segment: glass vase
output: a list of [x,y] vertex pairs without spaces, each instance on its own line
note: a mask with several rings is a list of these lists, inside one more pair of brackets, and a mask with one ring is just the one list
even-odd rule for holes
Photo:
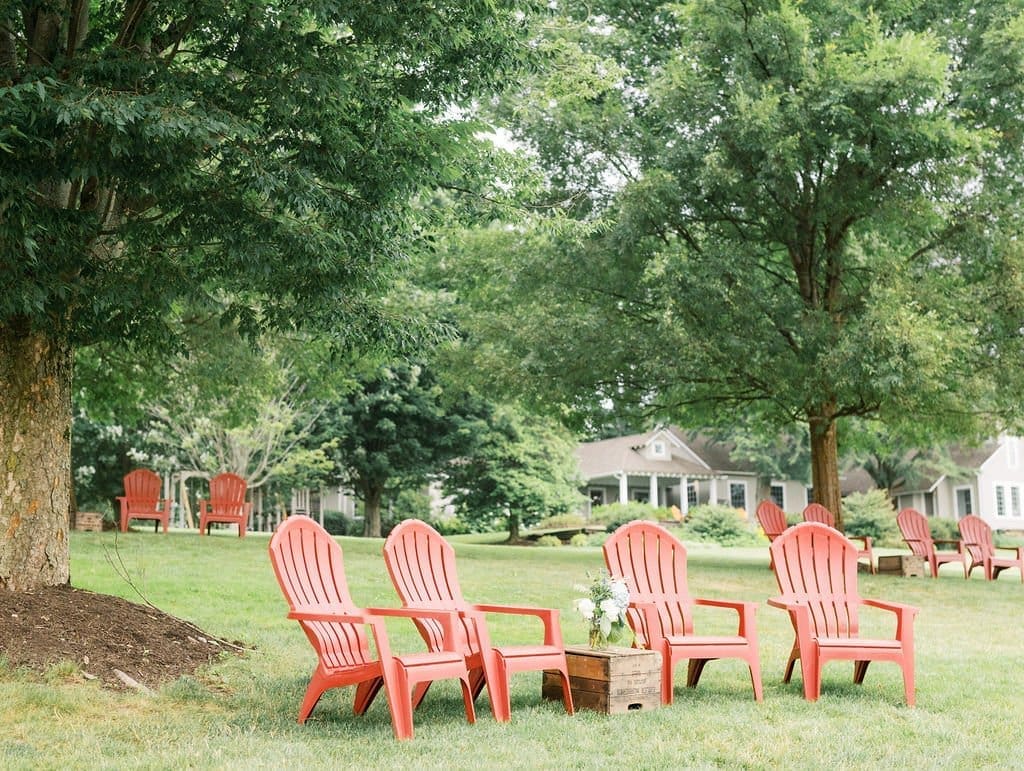
[[589,632],[589,647],[593,650],[605,650],[608,646],[608,639],[602,633],[599,625],[591,625]]

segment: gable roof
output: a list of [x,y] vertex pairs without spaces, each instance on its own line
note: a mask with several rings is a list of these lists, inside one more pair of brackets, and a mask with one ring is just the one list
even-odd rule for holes
[[[751,465],[734,462],[730,455],[731,445],[717,442],[698,433],[688,435],[676,426],[657,428],[649,432],[584,443],[577,446],[576,452],[581,473],[588,480],[624,472],[628,474],[646,475],[650,474],[710,478],[726,473],[751,474],[757,473]],[[652,458],[645,451],[660,437],[668,442],[668,458]]]

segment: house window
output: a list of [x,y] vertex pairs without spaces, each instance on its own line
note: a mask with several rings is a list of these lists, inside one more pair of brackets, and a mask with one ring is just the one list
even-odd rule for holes
[[746,510],[746,485],[742,483],[730,483],[729,487],[730,493],[730,505],[734,508]]
[[698,503],[698,497],[696,483],[688,483],[687,488],[687,500],[688,508],[695,507]]
[[1024,513],[1024,506],[1021,505],[1024,498],[1022,492],[1021,485],[1013,484],[995,484],[996,504],[996,515],[1002,517],[1010,516],[1015,517],[1021,517]]
[[1019,486],[1014,485],[1010,487],[1010,510],[1011,516],[1017,517],[1021,517],[1021,491]]
[[643,503],[648,503],[650,499],[649,491],[645,490],[633,490],[632,500]]
[[654,441],[651,446],[651,453],[654,458],[663,458],[667,456],[666,445],[664,441]]
[[1006,516],[1006,510],[1005,489],[1003,485],[998,485],[995,487],[996,501],[996,515],[1000,517]]
[[958,519],[973,513],[972,490],[968,487],[955,488],[956,515]]
[[770,489],[770,498],[778,507],[783,509],[785,508],[784,501],[784,486],[780,484],[771,484]]
[[591,502],[592,506],[600,506],[605,504],[605,492],[604,488],[588,488],[588,496]]
[[814,503],[813,487],[809,486],[805,488],[806,496],[806,504]]

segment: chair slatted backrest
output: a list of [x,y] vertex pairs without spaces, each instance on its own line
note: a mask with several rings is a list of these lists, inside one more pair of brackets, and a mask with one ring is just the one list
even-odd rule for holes
[[958,526],[964,546],[969,551],[973,564],[983,564],[986,558],[991,558],[994,554],[994,546],[991,528],[984,520],[975,515],[967,515],[958,521]]
[[218,515],[243,517],[247,485],[244,479],[237,475],[229,472],[225,472],[217,475],[210,480],[210,497],[209,502],[212,510]]
[[807,605],[817,636],[829,637],[855,637],[859,631],[858,608],[861,603],[857,582],[857,565],[858,551],[856,545],[835,529],[819,522],[804,522],[790,528],[770,544],[777,579],[783,599]]
[[897,523],[903,539],[914,554],[926,560],[930,559],[934,550],[934,544],[926,517],[915,509],[909,508],[904,508],[897,514]]
[[[408,519],[399,524],[389,535],[384,547],[385,564],[394,586],[405,607],[462,610],[469,608],[464,598],[457,577],[454,549],[435,529],[420,520]],[[429,619],[414,619],[431,650],[441,650],[443,636],[441,626],[437,621]],[[476,635],[466,628],[470,647],[476,648]]]
[[[606,542],[603,548],[606,565],[612,577],[625,578],[631,602],[653,604],[657,609],[661,636],[693,634],[692,598],[688,590],[687,575],[687,552],[682,542],[664,528],[652,522],[637,520],[620,526]],[[643,612],[631,607],[627,613],[631,627],[645,645],[651,638]]]
[[772,540],[786,530],[787,526],[786,515],[782,508],[770,500],[763,500],[758,506],[756,510],[756,517],[763,531],[768,538]]
[[835,521],[833,513],[827,508],[821,504],[817,503],[809,503],[803,511],[802,516],[804,522],[817,522],[835,528]]
[[[346,613],[359,612],[350,596],[344,571],[343,554],[340,546],[318,523],[308,517],[297,515],[285,520],[276,531],[270,542],[270,555],[275,574],[291,611],[323,611],[328,605],[331,610]],[[300,621],[301,626],[323,662],[332,669],[359,665],[373,661],[364,629],[359,624],[311,621]]]
[[148,469],[137,469],[124,476],[125,497],[131,510],[153,511],[157,508],[161,495],[162,480],[155,472]]

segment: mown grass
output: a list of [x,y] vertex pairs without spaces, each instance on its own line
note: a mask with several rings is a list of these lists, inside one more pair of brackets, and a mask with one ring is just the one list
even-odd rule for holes
[[[679,668],[674,706],[613,717],[583,711],[569,718],[558,703],[542,701],[538,673],[517,674],[513,680],[513,722],[499,725],[491,718],[486,693],[478,703],[478,724],[466,725],[458,689],[451,681],[437,684],[415,717],[416,739],[395,742],[382,697],[362,719],[351,716],[351,690],[329,691],[305,727],[295,724],[295,714],[315,659],[297,624],[284,619],[285,607],[266,557],[266,536],[198,538],[193,532],[156,536],[147,531],[123,535],[74,533],[72,544],[72,580],[75,586],[138,599],[129,581],[152,603],[217,635],[256,646],[247,657],[225,659],[197,678],[183,678],[152,695],[108,692],[91,683],[69,683],[0,670],[0,767],[5,768],[530,768],[951,768],[1020,767],[1024,740],[1018,725],[1024,706],[1019,669],[1021,646],[1019,615],[1024,589],[1013,573],[995,582],[965,581],[949,566],[939,580],[862,575],[862,594],[913,603],[922,609],[916,624],[918,707],[904,707],[899,669],[893,665],[874,664],[861,688],[851,684],[851,665],[836,663],[825,667],[822,699],[814,705],[802,700],[799,680],[784,686],[780,677],[793,636],[786,615],[762,604],[757,615],[766,700],[754,704],[746,668],[733,660],[710,663],[697,690],[682,686],[686,666]],[[460,582],[467,597],[484,601],[537,604],[560,608],[566,643],[583,644],[586,630],[571,610],[575,586],[603,564],[599,548],[529,549],[456,542]],[[689,579],[694,594],[763,601],[775,591],[765,549],[724,549],[692,546]],[[397,604],[380,555],[382,541],[342,538],[351,593],[360,604]],[[511,642],[535,639],[539,626],[495,617],[492,637]],[[410,624],[388,621],[394,646],[410,651],[422,645]],[[734,619],[709,610],[697,617],[698,631],[729,631]],[[868,632],[890,633],[891,619],[882,613],[864,618]]]

